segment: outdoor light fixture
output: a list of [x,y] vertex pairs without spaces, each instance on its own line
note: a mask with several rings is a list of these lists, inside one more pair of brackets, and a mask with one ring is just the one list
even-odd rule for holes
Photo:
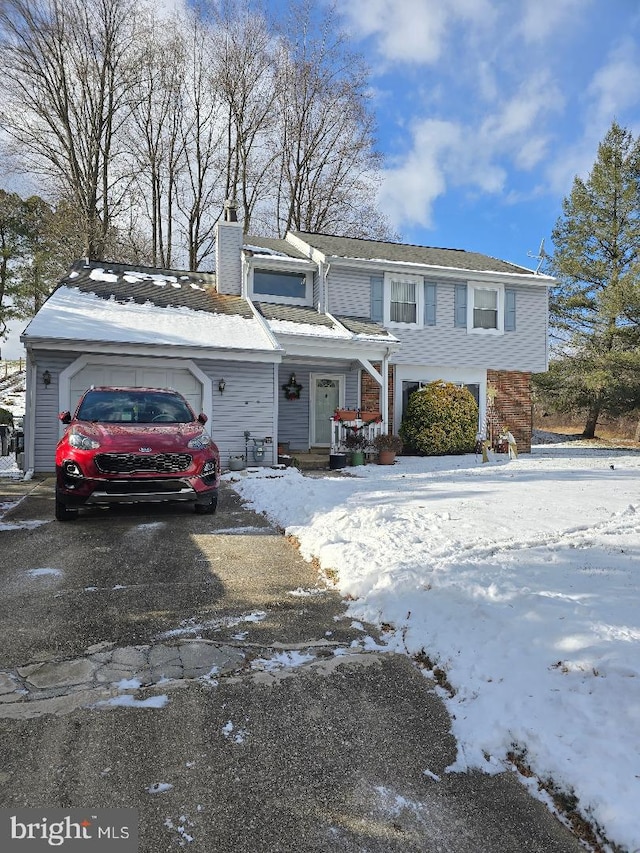
[[46,388],[47,387],[51,384],[52,379],[51,374],[48,370],[45,370],[42,375],[42,380]]
[[221,378],[219,381],[218,385],[218,389],[221,395],[222,395],[225,389],[226,385],[225,379]]

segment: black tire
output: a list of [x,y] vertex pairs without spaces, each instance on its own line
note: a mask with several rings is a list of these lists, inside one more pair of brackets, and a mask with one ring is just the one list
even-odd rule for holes
[[197,502],[195,505],[195,510],[196,514],[215,514],[217,507],[218,497],[217,493],[212,494],[207,502]]
[[55,502],[55,517],[57,521],[66,522],[77,519],[78,515],[78,510],[68,508],[66,504],[56,495]]

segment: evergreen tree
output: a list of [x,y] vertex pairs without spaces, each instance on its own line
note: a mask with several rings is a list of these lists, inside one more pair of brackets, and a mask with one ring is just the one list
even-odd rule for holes
[[69,210],[62,203],[56,210],[38,196],[32,196],[24,200],[17,194],[0,189],[0,339],[6,336],[8,323],[16,319],[27,319],[36,313],[59,279],[79,252],[77,222],[69,217]]
[[555,250],[549,267],[559,282],[551,294],[551,324],[558,341],[557,357],[548,376],[538,378],[538,387],[554,400],[559,411],[581,411],[585,417],[584,437],[593,438],[600,414],[617,415],[640,406],[640,141],[614,122],[599,147],[597,159],[586,181],[576,177],[570,195],[563,201],[563,213],[556,224],[552,236]]

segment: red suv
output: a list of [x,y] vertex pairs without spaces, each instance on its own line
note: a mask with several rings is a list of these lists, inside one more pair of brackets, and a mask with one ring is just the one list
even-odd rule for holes
[[77,518],[79,506],[100,504],[171,501],[193,501],[197,513],[214,513],[217,506],[220,466],[218,449],[204,428],[207,419],[204,414],[196,416],[184,397],[173,390],[125,387],[94,387],[84,393],[73,416],[67,411],[58,416],[68,426],[57,446],[55,516],[60,522]]

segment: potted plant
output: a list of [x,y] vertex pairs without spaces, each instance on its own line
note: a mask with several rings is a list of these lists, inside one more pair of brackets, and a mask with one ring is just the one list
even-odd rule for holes
[[368,442],[366,437],[362,431],[362,427],[347,427],[344,442],[345,446],[351,455],[351,466],[364,465],[364,452]]
[[401,439],[398,435],[388,433],[376,436],[373,441],[373,445],[378,452],[378,464],[389,465],[394,463],[396,454],[402,451],[403,447],[403,443]]

